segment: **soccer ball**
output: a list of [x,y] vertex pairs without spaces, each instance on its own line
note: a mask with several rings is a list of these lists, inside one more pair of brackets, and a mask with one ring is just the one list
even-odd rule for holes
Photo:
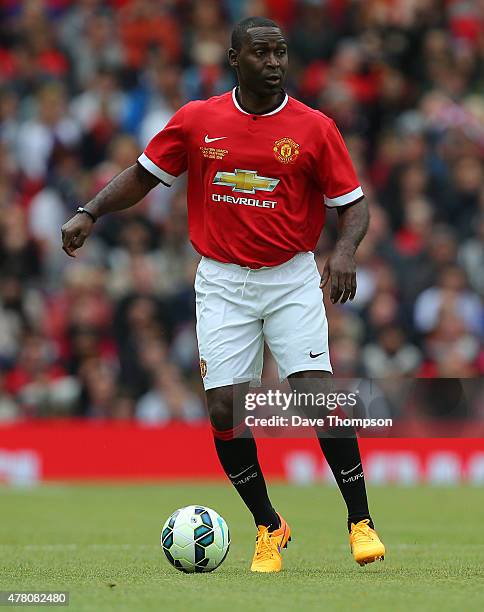
[[215,511],[207,507],[191,505],[177,510],[166,520],[161,533],[161,546],[169,562],[177,569],[186,573],[203,572],[210,572],[217,568],[224,560],[227,555],[230,544],[230,536],[228,527],[224,519]]

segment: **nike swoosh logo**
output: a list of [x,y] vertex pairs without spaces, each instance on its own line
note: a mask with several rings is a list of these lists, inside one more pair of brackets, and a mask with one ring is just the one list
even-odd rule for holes
[[205,143],[209,143],[223,139],[225,139],[228,137],[221,137],[209,138],[208,135],[205,135]]
[[341,474],[343,475],[347,475],[355,470],[360,466],[361,466],[361,462],[356,465],[356,466],[351,469],[347,471],[341,470]]
[[229,478],[236,478],[240,476],[251,468],[254,467],[254,464],[252,464],[240,472],[239,474],[235,475],[229,474]]
[[311,352],[309,354],[311,358],[318,358],[316,357],[320,356],[326,352],[324,351],[322,352],[317,354],[313,354],[311,350]]

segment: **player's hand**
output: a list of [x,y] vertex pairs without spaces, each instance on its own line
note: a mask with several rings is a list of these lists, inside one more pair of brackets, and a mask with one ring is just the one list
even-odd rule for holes
[[91,232],[93,224],[94,224],[91,218],[86,214],[78,213],[64,224],[61,229],[62,237],[62,248],[69,257],[75,257],[75,251],[81,247]]
[[321,279],[320,288],[323,289],[330,279],[330,298],[332,303],[345,303],[348,299],[352,301],[355,296],[357,287],[356,276],[356,267],[354,259],[354,255],[352,252],[337,248],[326,261]]

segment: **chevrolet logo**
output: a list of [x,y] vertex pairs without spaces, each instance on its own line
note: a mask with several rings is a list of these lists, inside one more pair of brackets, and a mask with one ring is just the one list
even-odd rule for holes
[[216,173],[213,182],[213,184],[221,185],[231,187],[233,191],[246,193],[255,194],[257,190],[272,192],[280,181],[277,179],[260,176],[257,175],[257,171],[253,171],[236,169],[234,173],[220,171]]

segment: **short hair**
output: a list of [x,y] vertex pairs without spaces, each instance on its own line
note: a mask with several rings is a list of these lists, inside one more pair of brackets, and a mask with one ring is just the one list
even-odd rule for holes
[[280,28],[279,24],[268,18],[256,16],[246,18],[238,22],[233,29],[231,37],[231,47],[238,51],[242,48],[243,41],[248,29],[256,27],[267,27]]

